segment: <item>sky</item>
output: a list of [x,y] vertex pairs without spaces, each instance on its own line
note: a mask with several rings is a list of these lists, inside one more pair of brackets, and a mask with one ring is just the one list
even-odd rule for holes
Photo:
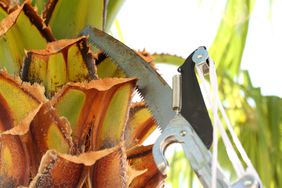
[[[205,46],[210,47],[216,34],[221,17],[224,14],[225,0],[152,0],[126,0],[117,17],[120,25],[123,41],[128,46],[135,49],[145,49],[151,53],[167,53],[179,55],[185,58],[199,46]],[[278,95],[282,97],[282,87],[278,85],[282,82],[282,61],[279,57],[280,51],[280,44],[282,44],[282,23],[280,19],[282,18],[282,1],[277,0],[273,0],[272,11],[272,15],[269,14],[269,0],[257,0],[256,4],[254,8],[249,27],[249,34],[247,39],[245,51],[243,56],[241,68],[249,70],[253,84],[258,87],[261,87],[263,95]],[[170,68],[161,70],[164,75],[172,75],[174,70]],[[113,28],[113,36],[120,37],[115,33]]]

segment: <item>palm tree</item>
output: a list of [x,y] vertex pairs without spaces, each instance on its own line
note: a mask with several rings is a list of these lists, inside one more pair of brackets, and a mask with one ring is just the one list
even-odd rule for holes
[[153,187],[162,184],[164,178],[158,171],[154,163],[151,150],[152,146],[140,146],[143,141],[156,126],[150,113],[142,103],[132,104],[131,99],[136,86],[136,79],[128,78],[109,78],[107,70],[103,65],[107,64],[109,58],[89,45],[87,36],[79,36],[80,31],[87,25],[91,25],[101,29],[109,28],[119,5],[120,1],[91,0],[87,1],[67,0],[50,1],[40,0],[30,2],[26,1],[19,4],[15,1],[3,0],[0,4],[0,111],[0,187],[16,187],[21,186],[40,187]]

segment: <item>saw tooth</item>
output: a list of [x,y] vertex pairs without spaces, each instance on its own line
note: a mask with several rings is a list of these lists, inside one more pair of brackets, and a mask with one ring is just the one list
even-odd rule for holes
[[135,92],[136,90],[136,95],[137,95],[142,99],[140,100],[144,101],[144,97],[140,90],[137,88],[136,88]]
[[[154,116],[152,111],[151,110],[150,106],[147,102],[146,104],[146,98],[144,101],[145,96],[143,96],[142,92],[137,88],[135,91],[134,95],[138,95],[139,98],[140,96],[140,100],[141,98],[144,105],[148,110],[152,116],[157,126],[160,130],[161,132],[161,130],[160,126],[158,122],[161,122],[155,117],[157,116]],[[133,102],[135,102],[134,100]]]
[[161,127],[159,123],[161,121],[156,117],[158,116],[154,116],[153,112],[152,112],[150,107],[145,101],[145,105],[148,110],[152,116],[157,126],[157,127]]
[[159,128],[164,127],[160,124],[161,120],[157,118],[159,117],[157,116],[155,116],[151,109],[152,109],[149,104],[150,103],[146,103],[146,99],[144,100],[145,102],[145,106],[146,106],[148,110],[151,114],[154,120],[157,125],[157,127],[161,127]]
[[140,102],[144,101],[143,96],[139,93],[135,91],[133,94],[132,99],[132,101],[133,103]]
[[156,130],[160,132],[162,132],[162,128],[157,124]]

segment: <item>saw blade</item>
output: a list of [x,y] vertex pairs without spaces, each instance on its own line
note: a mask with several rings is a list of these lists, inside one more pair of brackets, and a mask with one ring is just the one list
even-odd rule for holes
[[128,77],[138,77],[137,85],[138,89],[141,93],[144,98],[146,104],[149,108],[158,124],[162,129],[165,129],[171,119],[175,116],[175,112],[171,109],[172,99],[172,90],[163,78],[152,68],[150,64],[143,59],[131,49],[122,43],[111,36],[95,28],[90,27],[86,27],[81,34],[86,36],[89,35],[89,41],[101,50],[106,54],[125,72]]
[[[128,77],[138,77],[137,85],[137,89],[142,95],[146,104],[154,117],[159,127],[163,130],[165,129],[171,120],[175,117],[176,113],[173,111],[172,106],[173,91],[163,78],[158,74],[154,68],[134,51],[116,39],[106,33],[95,28],[90,27],[86,27],[81,34],[89,37],[89,42],[101,50],[112,59],[112,61],[118,65]],[[210,135],[210,131],[205,131],[205,124],[198,124],[197,121],[202,118],[206,121],[199,121],[205,123],[209,121],[209,116],[205,113],[201,116],[194,116],[194,113],[184,113],[183,116],[187,121],[191,121],[193,122],[192,126],[196,129],[196,131],[206,146],[209,148],[211,144],[212,140],[212,136]],[[189,95],[186,96],[188,101],[186,105],[190,105],[189,99]],[[212,125],[206,124],[210,127]],[[195,100],[194,103],[198,103]],[[205,108],[205,104],[203,107]]]

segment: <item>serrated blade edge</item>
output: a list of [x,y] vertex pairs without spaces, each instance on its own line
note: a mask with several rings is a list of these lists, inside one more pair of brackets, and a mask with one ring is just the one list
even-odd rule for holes
[[95,28],[90,27],[86,27],[81,34],[89,36],[89,41],[103,51],[125,72],[128,77],[137,77],[138,79],[137,85],[138,89],[142,94],[145,100],[146,105],[148,106],[159,126],[164,130],[168,124],[171,119],[175,116],[175,112],[171,109],[172,101],[172,90],[163,78],[143,59],[131,49],[122,43],[111,36]]

